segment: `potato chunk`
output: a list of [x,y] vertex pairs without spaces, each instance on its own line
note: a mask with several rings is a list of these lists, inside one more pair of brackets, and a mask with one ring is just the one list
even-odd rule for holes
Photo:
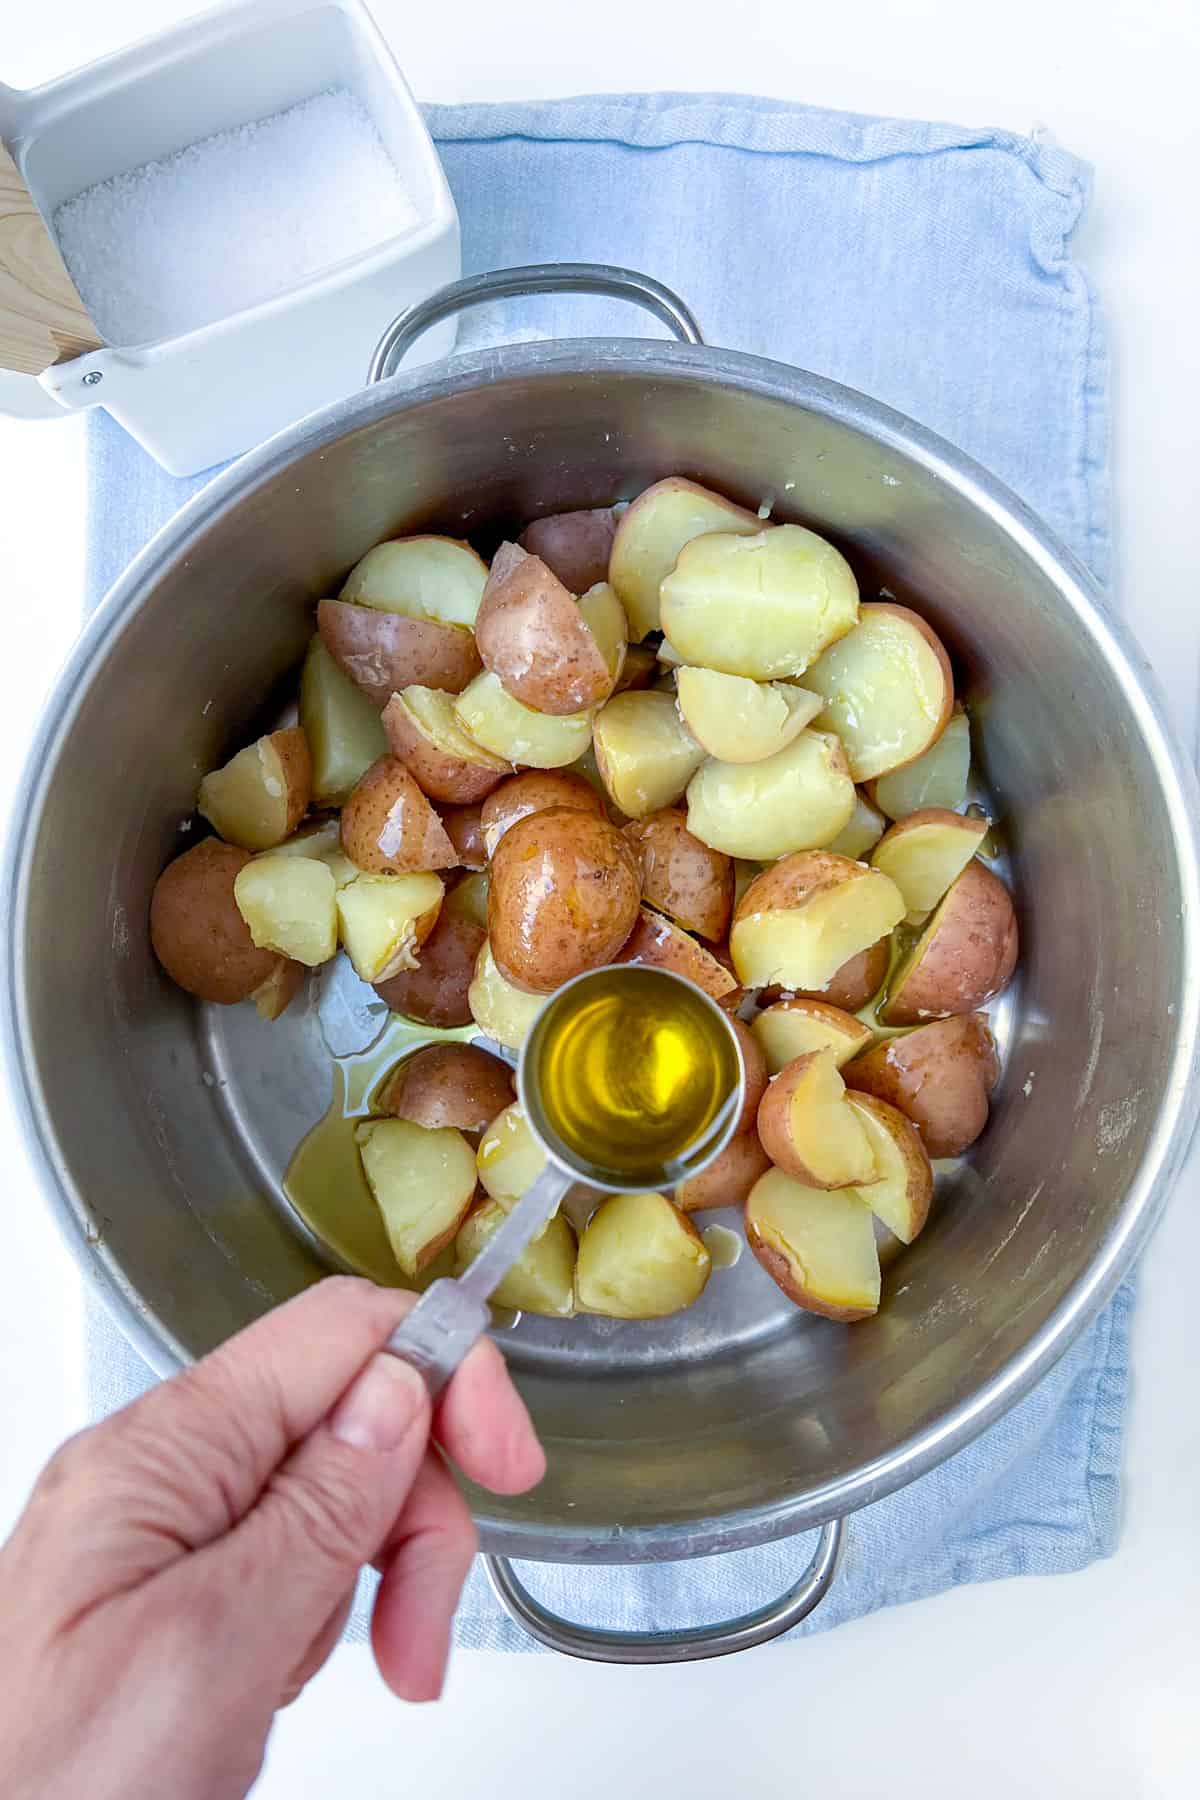
[[324,862],[310,858],[267,853],[251,861],[238,873],[234,885],[234,898],[256,946],[272,950],[309,967],[317,967],[337,954],[336,886],[332,872]]
[[683,667],[678,670],[676,681],[678,709],[690,731],[711,757],[734,764],[759,762],[787,747],[822,709],[819,696],[788,682],[763,683],[705,668]]
[[661,582],[661,622],[668,639],[685,662],[758,681],[802,676],[828,648],[853,629],[858,618],[858,585],[847,561],[833,545],[802,526],[781,524],[748,536],[719,533],[696,538],[681,551],[674,570]]
[[943,645],[923,619],[906,607],[882,602],[863,605],[857,626],[824,654],[803,678],[803,685],[822,696],[825,704],[818,723],[840,735],[855,782],[864,782],[913,762],[940,736],[951,714],[954,697],[952,670]]
[[419,948],[434,928],[441,905],[443,889],[439,877],[430,871],[404,875],[360,874],[336,892],[340,939],[358,976],[368,982],[382,982],[401,970],[416,968]]
[[513,765],[540,768],[564,767],[582,755],[590,742],[593,712],[589,710],[573,714],[555,715],[539,712],[509,695],[494,672],[486,669],[465,688],[455,702],[456,717],[464,731],[487,751]]
[[608,577],[629,618],[631,639],[639,639],[660,628],[660,584],[673,568],[684,545],[702,533],[761,532],[762,523],[755,514],[683,477],[670,477],[645,490],[625,512],[618,525],[610,556]]
[[469,544],[429,534],[386,541],[374,547],[357,563],[344,583],[340,598],[376,610],[473,629],[488,573],[487,566]]
[[602,781],[613,805],[630,818],[641,818],[677,803],[705,756],[680,719],[671,693],[637,690],[617,694],[596,714],[593,737],[596,760]]
[[293,727],[266,735],[236,754],[226,765],[201,780],[196,807],[225,841],[250,851],[263,851],[282,843],[296,827],[311,802],[312,770],[308,744],[303,730]]
[[643,1319],[665,1316],[691,1305],[703,1291],[711,1271],[711,1258],[702,1240],[688,1219],[660,1193],[621,1193],[603,1202],[588,1224],[580,1241],[576,1271],[577,1303],[584,1310],[616,1318]]
[[[557,1215],[525,1249],[493,1292],[492,1303],[520,1311],[548,1317],[568,1317],[573,1313],[576,1242],[569,1223]],[[463,1273],[481,1252],[507,1216],[502,1204],[491,1199],[475,1204],[460,1228],[455,1241],[457,1273]]]
[[312,757],[312,800],[319,806],[341,806],[366,769],[388,748],[378,710],[359,687],[339,668],[319,636],[313,636],[304,664],[300,684],[299,717]]
[[797,851],[820,848],[834,839],[844,827],[854,807],[855,793],[839,740],[831,733],[806,730],[784,749],[764,760],[747,764],[724,763],[711,758],[702,765],[687,788],[688,829],[709,847],[743,859],[766,861]]
[[475,1188],[475,1155],[462,1133],[452,1128],[427,1129],[406,1119],[364,1121],[354,1131],[365,1176],[381,1213],[391,1247],[402,1272],[411,1279],[455,1236],[472,1202]]
[[745,1216],[747,1240],[757,1259],[787,1296],[804,1309],[841,1322],[854,1322],[871,1316],[878,1310],[881,1292],[880,1268],[871,1210],[854,1189],[829,1192],[811,1188],[775,1168],[760,1178],[747,1198]]

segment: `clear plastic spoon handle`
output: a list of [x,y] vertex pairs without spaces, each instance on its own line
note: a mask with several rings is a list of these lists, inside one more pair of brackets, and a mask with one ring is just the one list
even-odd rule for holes
[[440,1279],[432,1284],[383,1347],[409,1363],[421,1375],[432,1398],[437,1396],[490,1321],[487,1300],[519,1256],[550,1218],[573,1183],[574,1178],[549,1162],[472,1264],[459,1279]]

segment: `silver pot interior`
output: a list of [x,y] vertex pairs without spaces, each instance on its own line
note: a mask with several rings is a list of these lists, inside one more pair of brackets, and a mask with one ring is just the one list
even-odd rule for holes
[[198,778],[275,714],[310,634],[313,605],[372,543],[394,533],[431,528],[489,545],[514,524],[550,510],[607,503],[677,471],[831,535],[857,567],[865,595],[883,586],[920,608],[947,640],[972,717],[976,759],[1003,815],[1024,940],[1020,983],[1003,1020],[1008,1058],[987,1135],[943,1189],[930,1228],[891,1269],[879,1318],[847,1329],[794,1313],[747,1255],[691,1312],[661,1326],[526,1321],[504,1344],[550,1452],[550,1477],[529,1499],[477,1501],[490,1547],[550,1557],[623,1560],[712,1550],[796,1529],[884,1493],[950,1452],[1021,1392],[1108,1294],[1150,1224],[1181,1148],[1195,1013],[1194,953],[1184,926],[1196,882],[1187,806],[1154,710],[1089,599],[1086,580],[1004,492],[917,428],[845,391],[753,358],[660,346],[597,343],[490,353],[362,395],[266,447],[197,500],[126,576],[58,694],[17,862],[13,967],[18,1059],[47,1174],[70,1233],[133,1336],[161,1367],[199,1354],[324,1271],[279,1192],[290,1150],[329,1103],[330,1066],[304,1007],[267,1026],[251,1010],[197,1009],[157,971],[145,927],[151,887],[191,815]]

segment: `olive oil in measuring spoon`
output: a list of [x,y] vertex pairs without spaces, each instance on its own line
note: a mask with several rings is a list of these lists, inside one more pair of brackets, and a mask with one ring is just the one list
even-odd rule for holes
[[715,1004],[691,984],[661,970],[626,964],[581,977],[554,996],[535,1022],[522,1059],[520,1086],[528,1120],[554,1156],[594,1185],[621,1191],[671,1186],[711,1160],[728,1139],[742,1102],[743,1078],[739,1050],[728,1019]]

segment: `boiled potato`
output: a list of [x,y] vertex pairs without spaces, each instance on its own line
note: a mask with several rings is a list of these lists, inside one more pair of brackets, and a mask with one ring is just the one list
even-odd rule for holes
[[580,1309],[616,1318],[643,1319],[667,1316],[692,1304],[703,1291],[711,1271],[711,1259],[702,1239],[686,1217],[661,1193],[621,1193],[606,1199],[591,1218],[580,1240],[576,1270],[576,1297]]
[[303,964],[279,957],[269,976],[250,995],[260,1016],[265,1020],[272,1021],[282,1016],[302,984],[307,971]]
[[345,601],[323,600],[318,605],[317,620],[320,636],[335,663],[378,709],[383,707],[394,692],[416,683],[459,693],[478,674],[482,666],[472,633],[463,627],[392,613]]
[[938,807],[955,810],[961,807],[966,796],[970,767],[970,737],[968,719],[961,707],[956,707],[945,728],[929,749],[914,761],[870,783],[869,794],[872,801],[887,816],[898,821],[923,808]]
[[[883,986],[890,968],[892,947],[891,938],[883,938],[875,944],[851,957],[837,969],[820,991],[804,996],[804,990],[798,990],[800,996],[822,1001],[847,1013],[856,1013],[875,997]],[[769,990],[760,997],[768,1004],[778,996]]]
[[677,803],[705,756],[680,719],[672,694],[641,690],[618,694],[601,708],[594,721],[593,742],[597,765],[606,790],[614,806],[631,818],[640,818]]
[[769,1073],[773,1076],[798,1057],[819,1050],[831,1050],[838,1068],[872,1044],[874,1034],[870,1027],[839,1007],[810,997],[792,996],[769,1005],[754,1018],[751,1029],[763,1052]]
[[685,662],[758,681],[799,677],[855,625],[859,615],[858,585],[848,562],[832,544],[800,525],[778,525],[747,535],[717,533],[697,538],[685,546],[661,586],[661,621],[664,632]]
[[653,648],[639,644],[629,644],[627,648],[614,689],[614,694],[646,687],[657,671],[657,658]]
[[453,1042],[428,1045],[403,1058],[374,1097],[373,1111],[409,1120],[428,1129],[451,1127],[468,1135],[482,1133],[499,1112],[514,1101],[513,1075],[507,1064],[475,1045]]
[[925,1225],[933,1198],[933,1175],[929,1156],[914,1125],[900,1110],[870,1094],[850,1092],[846,1099],[863,1128],[870,1145],[876,1168],[876,1180],[858,1191],[877,1219],[905,1244],[911,1243]]
[[363,1121],[354,1130],[364,1174],[380,1211],[391,1248],[402,1273],[412,1279],[454,1238],[471,1205],[475,1189],[475,1158],[473,1149],[461,1132],[448,1128],[430,1130],[403,1118]]
[[547,715],[572,716],[600,704],[610,693],[613,681],[605,656],[576,600],[544,563],[514,544],[504,543],[496,552],[475,625],[476,641],[484,666],[496,676],[507,693],[525,706]]
[[617,527],[617,514],[612,507],[567,512],[534,520],[521,534],[517,543],[528,553],[541,559],[572,594],[581,595],[596,584],[606,580],[613,542]]
[[678,710],[692,735],[710,755],[720,761],[737,764],[759,762],[787,747],[821,710],[821,699],[804,688],[785,682],[759,682],[701,667],[680,667],[676,679]]
[[834,645],[804,675],[803,684],[825,700],[819,723],[841,737],[854,781],[866,782],[917,760],[941,734],[950,717],[954,700],[953,677],[947,653],[933,630],[912,610],[886,601],[863,605],[856,628]]
[[509,1050],[519,1051],[530,1028],[546,1002],[546,995],[524,992],[505,979],[496,964],[489,944],[486,939],[479,952],[468,994],[471,1015],[481,1032]]
[[821,850],[786,857],[765,871],[748,888],[736,910],[729,945],[737,974],[744,986],[760,987],[778,983],[788,989],[820,994],[848,960],[886,935],[905,915],[901,892],[886,876],[859,863]]
[[199,999],[220,1004],[233,1004],[249,998],[278,972],[280,958],[274,951],[256,946],[235,899],[235,885],[238,875],[252,860],[247,851],[210,838],[194,846],[166,867],[156,882],[150,906],[150,930],[153,949],[164,970],[178,986]]
[[342,811],[340,830],[342,848],[357,868],[368,873],[406,874],[455,867],[458,857],[436,813],[412,774],[398,758],[386,754],[371,765],[353,790]]
[[334,879],[335,887],[341,888],[361,872],[342,851],[340,841],[340,819],[336,814],[321,819],[310,821],[281,844],[265,854],[274,857],[306,857],[324,864]]
[[483,747],[512,764],[538,768],[559,768],[575,761],[589,745],[594,714],[590,710],[570,715],[551,715],[527,707],[507,692],[493,671],[485,670],[464,689],[455,703],[456,716],[463,729]]
[[747,1024],[735,1015],[731,1015],[729,1023],[738,1043],[743,1072],[743,1106],[734,1128],[735,1135],[755,1130],[758,1109],[769,1083],[769,1073],[763,1048]]
[[852,859],[864,859],[885,832],[887,821],[882,812],[861,793],[856,790],[854,806],[850,819],[839,834],[826,848],[834,852]]
[[339,937],[358,976],[369,983],[383,982],[400,971],[417,967],[417,954],[435,926],[442,900],[442,883],[436,873],[418,872],[406,875],[362,874],[336,891]]
[[478,745],[460,726],[451,696],[441,690],[414,684],[391,696],[382,712],[382,724],[391,753],[405,764],[425,794],[435,800],[459,805],[481,802],[512,769],[509,763]]
[[234,885],[234,899],[256,945],[315,968],[335,956],[338,942],[335,880],[325,862],[307,857],[266,853],[249,861],[237,874]]
[[486,932],[487,922],[487,907],[490,876],[486,870],[466,873],[458,877],[446,898],[446,910],[457,916],[462,916]]
[[1018,930],[1011,898],[1003,883],[976,859],[957,877],[908,956],[903,960],[890,981],[887,999],[879,1010],[882,1023],[891,1026],[914,1025],[953,1014],[972,1013],[1006,986],[1014,971],[1018,952]]
[[833,1049],[805,1052],[786,1065],[770,1083],[758,1108],[757,1127],[762,1146],[773,1163],[809,1187],[827,1189],[862,1186],[876,1179],[874,1159],[864,1127],[848,1101]]
[[467,543],[439,536],[423,535],[386,541],[374,547],[354,566],[341,591],[341,599],[376,610],[470,629],[474,627],[488,574],[487,565]]
[[274,847],[287,839],[307,810],[312,796],[312,769],[308,745],[303,729],[292,727],[266,735],[236,754],[225,766],[201,780],[196,807],[224,840],[245,850],[260,851]]
[[481,819],[484,846],[487,857],[492,858],[504,833],[521,818],[553,808],[564,808],[599,814],[603,813],[602,801],[592,786],[580,775],[572,771],[529,769],[507,779],[489,795],[482,808]]
[[545,1152],[534,1136],[520,1107],[514,1103],[497,1110],[485,1129],[477,1151],[477,1177],[492,1199],[511,1205],[523,1195],[541,1173],[546,1164]]
[[486,912],[481,919],[468,888],[469,878],[448,891],[431,931],[419,947],[415,967],[404,969],[374,984],[378,996],[393,1012],[440,1029],[459,1028],[471,1023],[470,990],[479,953],[486,939]]
[[771,1166],[756,1131],[752,1129],[736,1135],[707,1167],[679,1184],[674,1191],[675,1204],[685,1213],[728,1206],[742,1205],[756,1182]]
[[454,848],[459,866],[472,871],[481,871],[486,869],[488,859],[484,837],[481,805],[444,806],[440,809],[443,826]]
[[312,758],[312,801],[318,805],[341,805],[370,764],[388,748],[377,708],[335,662],[318,634],[312,638],[300,678],[299,717]]
[[921,809],[889,828],[870,855],[871,864],[889,876],[900,889],[909,910],[910,921],[931,911],[974,857],[988,829],[987,819],[969,817],[943,809]]
[[525,817],[510,826],[498,845],[492,861],[488,903],[488,934],[493,956],[504,978],[527,991],[546,995],[574,976],[612,961],[629,936],[639,915],[640,873],[636,857],[618,829],[598,814],[566,808],[554,808]]
[[608,578],[628,616],[631,638],[638,639],[660,628],[660,584],[674,567],[684,545],[703,533],[760,533],[763,524],[756,515],[683,477],[670,477],[645,490],[629,507],[618,524],[609,561]]
[[[551,1317],[568,1317],[574,1312],[574,1283],[576,1259],[576,1241],[568,1221],[556,1215],[509,1269],[491,1296],[492,1303],[522,1312]],[[508,1214],[500,1203],[491,1199],[477,1203],[462,1223],[455,1242],[456,1274],[462,1274],[482,1251]]]
[[871,1316],[879,1309],[881,1280],[872,1213],[856,1190],[827,1191],[811,1188],[776,1168],[758,1180],[745,1202],[746,1239],[759,1262],[785,1294],[801,1308],[841,1322],[854,1322]]
[[732,911],[734,892],[733,865],[728,857],[702,843],[689,831],[685,813],[676,809],[664,809],[628,824],[623,830],[640,862],[644,901],[685,929],[716,942],[725,939]]
[[987,1123],[990,1094],[999,1076],[999,1061],[985,1014],[962,1014],[928,1024],[879,1044],[843,1067],[843,1076],[849,1088],[878,1097],[899,1109],[915,1124],[930,1158],[955,1157],[977,1140]]
[[723,1002],[738,990],[737,978],[713,953],[668,919],[644,906],[627,940],[612,960],[621,963],[633,963],[666,969],[691,981],[713,999]]
[[623,609],[612,588],[601,580],[583,593],[578,602],[579,610],[601,653],[609,676],[608,693],[612,692],[620,681],[628,651],[628,625]]
[[688,825],[693,834],[711,847],[740,858],[766,861],[797,851],[821,848],[842,830],[853,809],[855,793],[839,740],[831,733],[804,730],[787,748],[764,760],[747,765],[707,760],[692,778],[687,790]]

